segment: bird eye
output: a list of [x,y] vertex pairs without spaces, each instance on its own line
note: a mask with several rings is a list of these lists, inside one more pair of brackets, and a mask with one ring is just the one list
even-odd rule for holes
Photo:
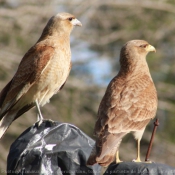
[[72,21],[74,19],[71,17],[67,19],[70,21]]
[[140,45],[141,48],[146,48],[147,46],[147,44],[143,44],[145,45]]

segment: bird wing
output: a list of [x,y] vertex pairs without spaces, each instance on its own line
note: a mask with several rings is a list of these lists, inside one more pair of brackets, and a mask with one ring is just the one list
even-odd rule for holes
[[116,145],[120,144],[122,137],[131,131],[136,131],[144,129],[150,120],[155,117],[156,112],[157,108],[157,95],[155,87],[151,78],[148,74],[133,80],[132,79],[126,80],[119,76],[117,76],[112,80],[108,86],[105,94],[100,104],[98,112],[98,118],[95,127],[94,132],[97,137],[96,147],[98,162],[102,162],[106,159],[105,155],[109,153],[111,148]]
[[53,47],[44,45],[40,45],[38,44],[31,48],[24,56],[22,60],[19,65],[18,69],[16,73],[12,79],[4,88],[1,92],[0,95],[0,109],[1,107],[0,120],[6,114],[8,110],[12,108],[16,103],[29,89],[36,81],[40,76],[45,67],[49,64],[49,62],[52,58],[53,57],[54,49]]
[[117,76],[111,81],[101,102],[98,113],[98,117],[95,128],[95,134],[101,135],[104,131],[106,127],[109,133],[117,133],[135,131],[143,129],[148,123],[150,119],[154,118],[156,113],[157,107],[157,93],[153,82],[149,75],[145,75],[136,79],[125,81],[121,78]]

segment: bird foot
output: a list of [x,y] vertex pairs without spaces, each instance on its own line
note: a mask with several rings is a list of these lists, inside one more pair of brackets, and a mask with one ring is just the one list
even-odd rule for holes
[[36,124],[38,128],[39,127],[40,127],[44,120],[42,118],[41,120],[37,120]]
[[116,164],[124,162],[122,161],[119,159],[120,160],[116,160]]
[[42,121],[47,121],[53,123],[55,123],[55,121],[51,119],[47,119]]
[[47,119],[41,119],[39,120],[35,123],[37,127],[40,127],[42,123],[47,122],[54,124],[56,122],[50,119],[45,120]]
[[118,156],[116,158],[116,164],[123,162],[123,161],[120,160]]
[[133,159],[132,162],[143,162],[139,159],[141,158],[136,158],[138,159]]
[[43,120],[39,120],[38,123],[38,127],[42,124],[44,120],[42,119]]
[[145,163],[155,163],[149,160],[146,160]]

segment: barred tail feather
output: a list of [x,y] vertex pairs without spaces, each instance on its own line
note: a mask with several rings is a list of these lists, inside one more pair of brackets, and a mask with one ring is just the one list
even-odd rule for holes
[[88,165],[94,165],[96,163],[100,164],[102,166],[107,166],[114,161],[116,153],[116,152],[118,149],[123,137],[127,134],[125,133],[120,133],[114,134],[108,133],[108,134],[105,138],[101,139],[98,138],[94,147],[93,148],[91,153],[88,159],[87,164]]

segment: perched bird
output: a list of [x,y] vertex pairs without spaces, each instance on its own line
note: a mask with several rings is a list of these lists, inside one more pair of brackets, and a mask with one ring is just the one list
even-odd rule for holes
[[49,99],[60,90],[64,85],[69,74],[71,67],[71,61],[70,38],[70,34],[74,26],[82,26],[81,22],[77,20],[74,16],[68,13],[58,13],[49,20],[42,33],[39,39],[34,46],[30,48],[28,52],[24,55],[14,76],[10,82],[3,89],[0,94],[0,138],[1,138],[12,122],[24,113],[36,105],[38,110],[40,120],[41,122],[43,118],[40,111],[40,106],[42,106],[49,102]]
[[133,133],[137,142],[137,155],[136,162],[140,162],[140,141],[144,132],[145,128],[151,119],[155,118],[157,107],[157,92],[150,74],[148,66],[146,60],[146,55],[151,51],[156,51],[154,47],[147,42],[143,40],[131,40],[124,45],[121,50],[120,55],[120,70],[117,76],[112,79],[108,86],[104,96],[100,104],[97,117],[98,117],[95,126],[94,132],[96,136],[96,143],[93,149],[87,162],[88,165],[92,165],[96,163],[100,164],[102,166],[107,166],[116,159],[116,163],[120,162],[118,149],[123,137],[130,132],[134,132]]

